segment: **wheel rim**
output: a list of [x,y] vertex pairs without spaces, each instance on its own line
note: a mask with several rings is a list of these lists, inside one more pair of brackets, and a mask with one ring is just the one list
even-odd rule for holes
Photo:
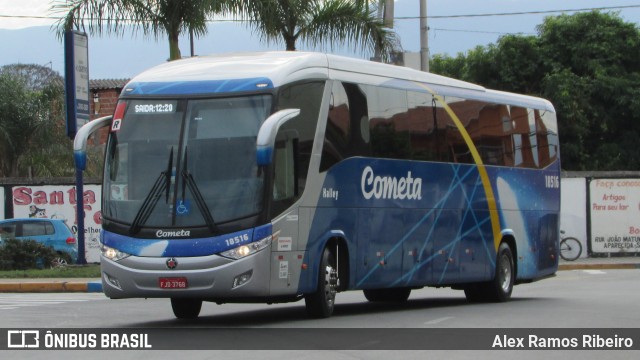
[[506,255],[502,254],[501,258],[499,270],[499,279],[502,290],[506,293],[509,292],[511,286],[512,272],[512,268],[510,258]]
[[327,265],[325,269],[325,285],[324,290],[326,301],[328,306],[332,307],[334,302],[337,291],[336,286],[337,288],[337,272],[335,268],[331,265]]

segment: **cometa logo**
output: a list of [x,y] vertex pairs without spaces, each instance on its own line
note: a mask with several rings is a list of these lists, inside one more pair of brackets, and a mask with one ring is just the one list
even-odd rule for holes
[[422,178],[412,178],[410,170],[405,177],[398,178],[390,176],[377,176],[371,167],[367,166],[363,171],[361,179],[361,191],[366,200],[373,198],[378,199],[421,200]]
[[168,231],[158,230],[155,235],[159,238],[176,237],[186,237],[190,236],[190,230],[186,230],[182,229],[184,230],[172,231]]

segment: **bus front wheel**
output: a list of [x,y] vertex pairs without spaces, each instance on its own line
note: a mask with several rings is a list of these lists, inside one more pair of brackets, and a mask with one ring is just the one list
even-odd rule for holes
[[201,310],[202,303],[202,299],[184,298],[171,298],[171,303],[172,309],[176,318],[181,319],[194,319],[198,317]]
[[309,316],[315,318],[325,318],[331,316],[333,312],[335,303],[335,298],[337,291],[338,277],[336,256],[327,248],[325,248],[322,255],[319,271],[318,285],[316,291],[305,296],[305,300],[306,310]]

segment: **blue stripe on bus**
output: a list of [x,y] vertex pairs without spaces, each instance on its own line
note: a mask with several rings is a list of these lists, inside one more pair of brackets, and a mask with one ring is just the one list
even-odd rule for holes
[[271,80],[265,77],[256,78],[225,80],[182,81],[152,82],[142,82],[128,83],[124,91],[124,95],[176,95],[199,94],[209,94],[251,91],[274,88]]

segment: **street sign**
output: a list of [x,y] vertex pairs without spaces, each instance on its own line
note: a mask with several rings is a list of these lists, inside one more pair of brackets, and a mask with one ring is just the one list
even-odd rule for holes
[[88,54],[88,38],[86,34],[78,31],[67,31],[64,38],[65,48],[65,77],[66,113],[67,135],[73,139],[77,130],[89,121],[89,77]]
[[[88,54],[88,38],[86,34],[81,32],[69,30],[65,32],[64,40],[65,46],[65,83],[66,113],[67,135],[73,139],[80,128],[89,121],[89,77]],[[78,264],[86,264],[85,251],[83,193],[83,169],[76,167],[77,213],[77,222],[78,230],[77,234],[78,246]]]

